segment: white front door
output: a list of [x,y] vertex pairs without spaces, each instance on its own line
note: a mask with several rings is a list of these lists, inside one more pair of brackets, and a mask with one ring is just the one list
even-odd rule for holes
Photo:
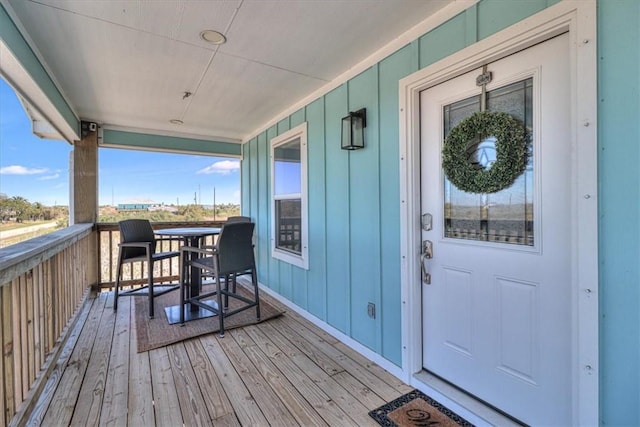
[[[487,65],[494,78],[486,87],[487,110],[507,112],[524,123],[532,138],[526,171],[509,187],[491,195],[462,192],[447,180],[441,166],[441,151],[446,134],[463,119],[480,109],[481,88],[476,85],[476,78],[483,70],[478,69],[421,92],[421,213],[431,215],[432,229],[422,232],[422,239],[432,241],[433,257],[423,262],[431,277],[430,284],[423,283],[423,366],[427,370],[525,423],[535,425],[570,425],[572,418],[572,319],[571,304],[572,244],[571,203],[573,187],[571,181],[572,150],[570,128],[571,115],[569,73],[569,36],[565,34]],[[481,167],[488,168],[495,159],[494,144],[479,143],[470,151]]]

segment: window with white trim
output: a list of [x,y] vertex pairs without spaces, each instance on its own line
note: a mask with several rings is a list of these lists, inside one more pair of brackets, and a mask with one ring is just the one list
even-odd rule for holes
[[308,236],[307,213],[307,124],[304,123],[271,140],[271,177],[272,257],[289,263],[308,270]]

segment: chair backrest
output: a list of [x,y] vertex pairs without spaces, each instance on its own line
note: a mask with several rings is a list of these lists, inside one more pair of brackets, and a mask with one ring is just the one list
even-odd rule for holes
[[224,224],[222,228],[217,242],[218,254],[218,263],[219,273],[223,275],[242,271],[255,267],[254,250],[252,240],[255,224],[251,222],[233,222]]
[[232,216],[227,218],[227,223],[244,222],[252,222],[250,217],[244,216]]
[[[153,229],[149,221],[145,219],[131,219],[127,220],[119,221],[120,235],[121,243],[140,242],[151,242],[151,253],[155,253],[155,237]],[[124,260],[136,257],[143,256],[147,253],[144,248],[124,248],[123,257]]]

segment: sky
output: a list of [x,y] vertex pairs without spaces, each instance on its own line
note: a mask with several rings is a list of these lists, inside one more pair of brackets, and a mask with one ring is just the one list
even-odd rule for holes
[[[214,188],[216,203],[229,203],[240,204],[240,163],[238,159],[106,148],[100,148],[98,153],[99,163],[99,202],[101,206],[121,203],[150,202],[182,205],[196,202],[206,205],[214,204]],[[69,205],[69,158],[74,146],[63,140],[48,140],[39,138],[32,133],[30,121],[12,88],[0,77],[0,193],[9,197],[22,196],[32,203],[39,202],[46,206]]]

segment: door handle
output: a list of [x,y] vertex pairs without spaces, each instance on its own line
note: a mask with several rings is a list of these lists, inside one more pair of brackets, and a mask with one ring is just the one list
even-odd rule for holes
[[430,285],[431,283],[431,276],[427,269],[426,260],[433,258],[433,246],[431,240],[425,240],[422,242],[421,267],[421,274],[423,283]]
[[421,256],[421,275],[423,283],[430,285],[431,283],[431,276],[427,269],[425,262],[429,258],[425,252]]

